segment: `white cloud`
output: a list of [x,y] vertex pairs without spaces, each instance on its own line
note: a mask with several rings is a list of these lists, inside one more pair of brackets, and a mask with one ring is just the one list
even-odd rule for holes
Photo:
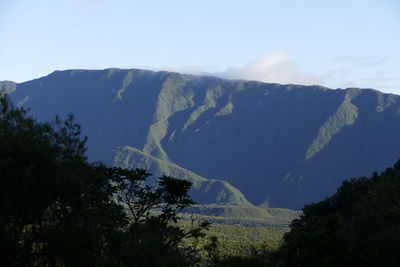
[[224,71],[214,72],[213,75],[226,78],[251,80],[255,80],[264,82],[286,84],[319,85],[326,86],[332,88],[347,88],[351,87],[368,88],[372,88],[389,93],[400,94],[400,77],[398,72],[393,72],[394,66],[398,65],[395,56],[371,56],[361,57],[347,56],[337,57],[320,63],[320,69],[311,71],[304,70],[299,63],[289,57],[288,53],[281,51],[274,51],[259,58],[241,67],[234,68],[230,68]]
[[307,85],[316,84],[320,84],[322,81],[319,76],[309,72],[303,71],[297,63],[289,57],[287,53],[280,51],[274,51],[240,68],[231,68],[217,75],[229,78],[252,80],[256,80],[264,82],[288,84],[303,84]]
[[368,88],[373,88],[388,93],[400,94],[400,72],[398,71],[400,64],[399,60],[395,55],[377,56],[366,56],[362,57],[350,56],[344,56],[313,62],[314,66],[312,70],[303,68],[306,64],[302,64],[291,58],[285,51],[274,51],[259,58],[241,67],[233,67],[224,69],[220,66],[212,65],[199,65],[185,66],[173,68],[157,68],[157,70],[166,70],[199,75],[208,75],[232,79],[254,80],[271,83],[311,85],[320,85],[335,89],[340,88],[344,89],[349,87]]

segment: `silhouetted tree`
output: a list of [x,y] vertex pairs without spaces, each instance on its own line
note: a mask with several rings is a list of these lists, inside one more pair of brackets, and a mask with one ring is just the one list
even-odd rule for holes
[[400,246],[400,161],[379,175],[375,172],[370,179],[364,178],[353,179],[344,182],[334,195],[321,202],[305,206],[301,217],[293,221],[290,226],[292,230],[284,236],[285,242],[278,254],[280,266],[400,266],[400,257],[398,253]]
[[181,229],[174,224],[178,219],[177,214],[194,203],[187,194],[192,183],[167,176],[161,177],[156,188],[145,184],[149,175],[144,169],[128,170],[117,168],[109,168],[100,163],[89,163],[85,155],[86,147],[86,138],[81,138],[80,126],[75,123],[72,114],[64,121],[57,118],[53,123],[40,123],[28,116],[25,110],[13,106],[4,94],[0,98],[0,246],[2,256],[1,266],[181,266],[189,265],[192,255],[186,252],[195,250],[179,245],[183,238],[202,238],[210,223],[203,222],[187,231]]

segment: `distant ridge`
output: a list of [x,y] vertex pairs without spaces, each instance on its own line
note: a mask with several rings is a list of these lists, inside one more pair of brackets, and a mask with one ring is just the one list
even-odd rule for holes
[[31,109],[32,114],[42,120],[50,120],[57,114],[63,116],[71,112],[75,114],[89,140],[89,157],[93,160],[102,160],[112,164],[119,147],[129,147],[137,149],[135,158],[141,153],[168,165],[182,168],[206,179],[213,178],[228,182],[232,188],[237,188],[245,196],[232,199],[247,199],[254,204],[269,203],[269,206],[300,209],[304,204],[320,200],[334,192],[343,179],[368,175],[374,171],[382,171],[400,158],[400,101],[398,95],[381,93],[377,90],[352,88],[341,90],[334,90],[319,86],[284,85],[238,80],[229,80],[212,77],[140,70],[107,69],[103,70],[75,70],[57,71],[45,77],[19,84],[1,83],[0,87],[13,88],[11,96],[15,103]]

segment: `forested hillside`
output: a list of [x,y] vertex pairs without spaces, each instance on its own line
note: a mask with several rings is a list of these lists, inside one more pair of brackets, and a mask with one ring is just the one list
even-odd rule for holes
[[[72,115],[65,120],[57,118],[53,122],[41,123],[28,116],[25,110],[16,108],[5,97],[0,96],[0,215],[0,250],[4,255],[0,263],[6,266],[131,266],[133,261],[137,266],[309,266],[397,266],[400,261],[398,253],[400,236],[400,161],[380,174],[374,173],[371,178],[363,177],[344,181],[335,194],[320,202],[307,205],[303,208],[303,214],[294,214],[291,210],[273,209],[266,206],[254,207],[249,204],[235,205],[220,205],[214,204],[195,206],[189,195],[191,182],[164,175],[150,185],[146,182],[151,175],[143,169],[125,169],[117,167],[107,167],[100,162],[90,163],[86,156],[86,139],[82,138],[80,125],[75,123]],[[290,223],[290,232],[284,219],[297,215],[301,216]],[[217,223],[211,226],[207,220],[209,211]],[[195,218],[189,213],[191,209],[197,209]],[[272,225],[265,224],[265,220],[271,220]]]
[[7,83],[13,102],[30,109],[32,114],[42,120],[51,120],[57,113],[63,117],[68,113],[75,114],[78,122],[83,125],[83,133],[89,136],[88,151],[89,158],[122,167],[138,166],[148,168],[151,173],[161,169],[181,174],[191,181],[198,180],[195,186],[204,197],[195,196],[203,203],[244,203],[248,201],[257,205],[267,202],[270,206],[298,209],[310,202],[320,200],[334,192],[344,178],[364,176],[374,171],[380,171],[394,163],[400,157],[400,101],[398,96],[369,89],[358,89],[334,90],[318,86],[284,85],[238,80],[226,80],[218,78],[139,70],[106,69],[102,70],[79,70],[57,71],[45,77],[19,84]]

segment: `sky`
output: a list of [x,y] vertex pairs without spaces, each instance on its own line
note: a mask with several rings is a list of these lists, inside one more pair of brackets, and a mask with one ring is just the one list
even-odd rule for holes
[[0,80],[22,82],[44,76],[56,70],[75,69],[134,68],[175,71],[185,73],[212,75],[226,78],[254,80],[269,82],[322,85],[332,88],[346,88],[350,87],[373,88],[386,92],[400,94],[400,0],[301,0],[245,0],[125,0],[0,0]]

